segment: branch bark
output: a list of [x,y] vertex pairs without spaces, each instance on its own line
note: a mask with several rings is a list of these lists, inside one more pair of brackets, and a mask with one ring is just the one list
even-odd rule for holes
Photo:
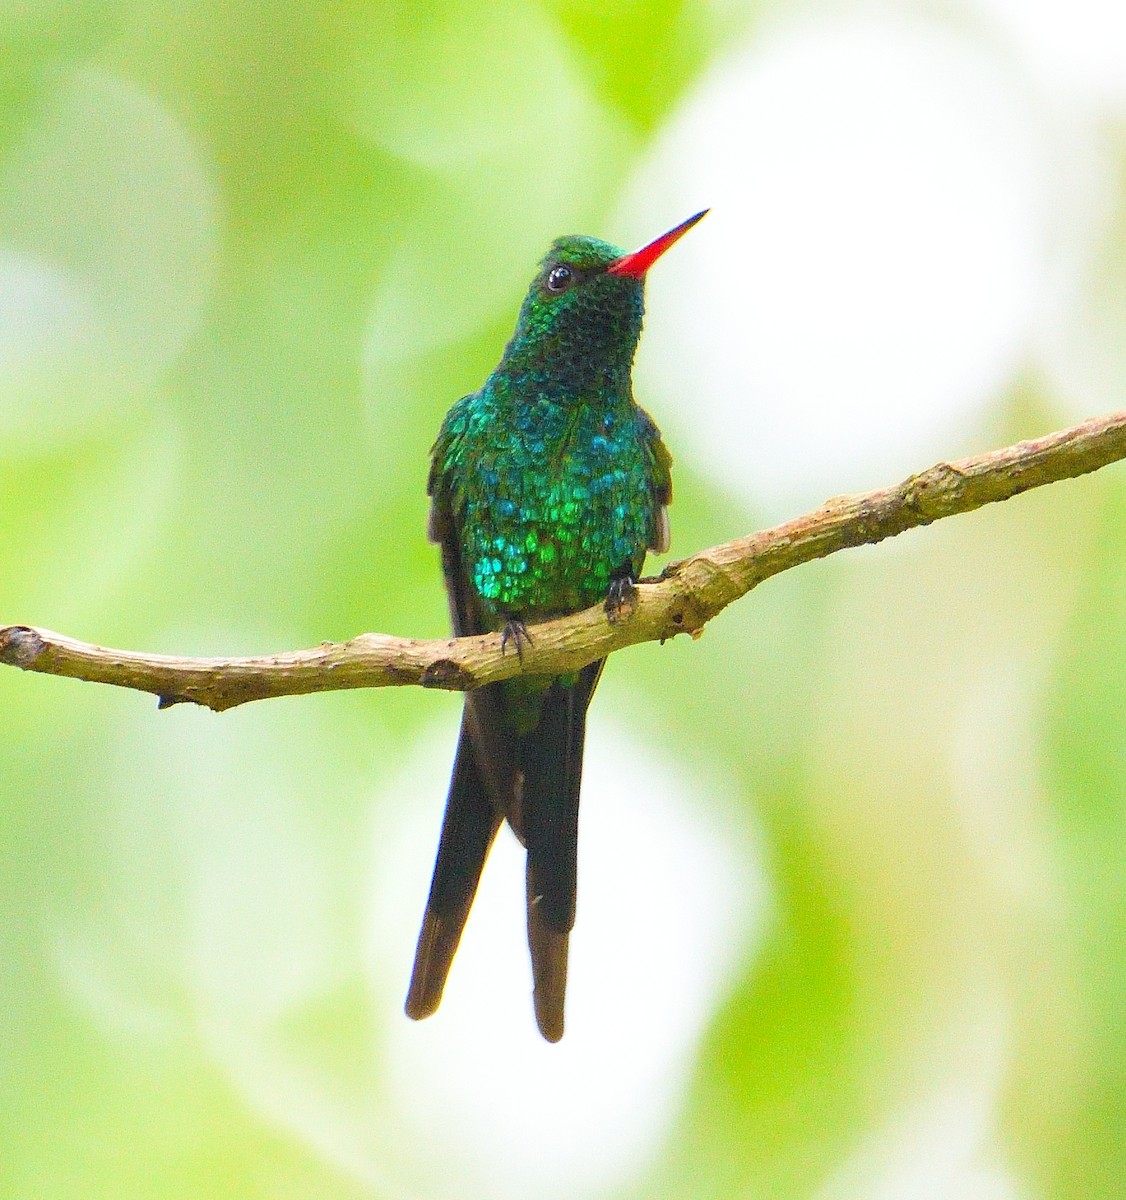
[[777,527],[716,546],[668,566],[659,578],[639,585],[631,608],[612,623],[601,606],[535,626],[522,656],[503,652],[499,634],[423,641],[364,633],[347,642],[269,656],[234,658],[185,658],[106,649],[45,630],[24,626],[0,627],[0,662],[26,670],[147,691],[159,697],[161,707],[188,701],[219,712],[253,700],[326,691],[410,684],[464,691],[522,673],[556,674],[572,670],[631,645],[687,633],[695,637],[724,608],[773,575],[849,547],[881,541],[913,528],[1009,498],[1033,488],[1088,473],[1126,457],[1126,412],[1118,412],[1036,439],[951,463],[941,462],[891,488],[831,499],[816,510]]

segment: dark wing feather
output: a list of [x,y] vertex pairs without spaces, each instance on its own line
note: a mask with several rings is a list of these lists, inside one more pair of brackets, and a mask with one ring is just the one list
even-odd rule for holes
[[658,553],[666,553],[670,545],[670,532],[667,507],[672,503],[671,456],[661,437],[659,430],[647,412],[638,406],[638,419],[641,436],[649,457],[649,465],[652,483],[653,515],[648,548]]
[[[498,687],[485,687],[467,695],[460,734],[429,897],[418,942],[406,1007],[407,1014],[417,1020],[430,1015],[436,1010],[479,883],[481,872],[505,811],[515,804],[516,778],[511,739],[506,736],[503,718],[503,700]],[[428,485],[431,501],[428,533],[440,546],[454,634],[458,636],[483,631],[483,621],[476,610],[460,558],[457,522],[447,481],[440,468],[446,451],[441,436],[435,448]]]

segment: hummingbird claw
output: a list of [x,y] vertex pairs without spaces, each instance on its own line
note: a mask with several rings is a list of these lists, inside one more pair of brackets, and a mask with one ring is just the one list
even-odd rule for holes
[[611,624],[629,615],[634,603],[637,590],[635,581],[630,574],[626,573],[615,578],[611,581],[604,604],[604,609]]
[[510,618],[503,627],[501,646],[502,656],[506,653],[509,642],[514,642],[519,661],[523,664],[523,650],[525,641],[531,647],[533,640],[526,627],[522,621],[516,618]]

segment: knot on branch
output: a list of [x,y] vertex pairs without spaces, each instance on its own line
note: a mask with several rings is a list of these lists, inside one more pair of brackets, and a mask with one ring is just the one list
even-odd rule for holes
[[966,477],[965,472],[949,462],[940,462],[912,477],[904,483],[903,499],[904,507],[917,514],[923,524],[927,524],[949,512],[953,501],[963,489]]
[[[669,564],[661,574],[660,580],[677,580],[680,585],[678,599],[670,606],[659,636],[661,643],[685,632],[695,639],[700,636],[707,621],[729,602],[733,586],[725,570],[717,564],[707,559],[696,557]],[[716,602],[710,594],[719,590],[725,597]]]
[[450,659],[439,659],[426,667],[421,674],[419,681],[423,687],[427,687],[457,691],[467,691],[475,686],[475,677]]
[[23,626],[12,626],[0,630],[0,662],[23,669],[30,668],[46,648],[46,644],[36,630]]

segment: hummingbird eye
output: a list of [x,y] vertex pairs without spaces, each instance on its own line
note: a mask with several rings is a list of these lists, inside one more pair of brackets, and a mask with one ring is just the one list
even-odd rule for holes
[[564,292],[574,281],[574,274],[571,268],[563,263],[552,268],[547,277],[546,285],[549,291],[556,293]]

